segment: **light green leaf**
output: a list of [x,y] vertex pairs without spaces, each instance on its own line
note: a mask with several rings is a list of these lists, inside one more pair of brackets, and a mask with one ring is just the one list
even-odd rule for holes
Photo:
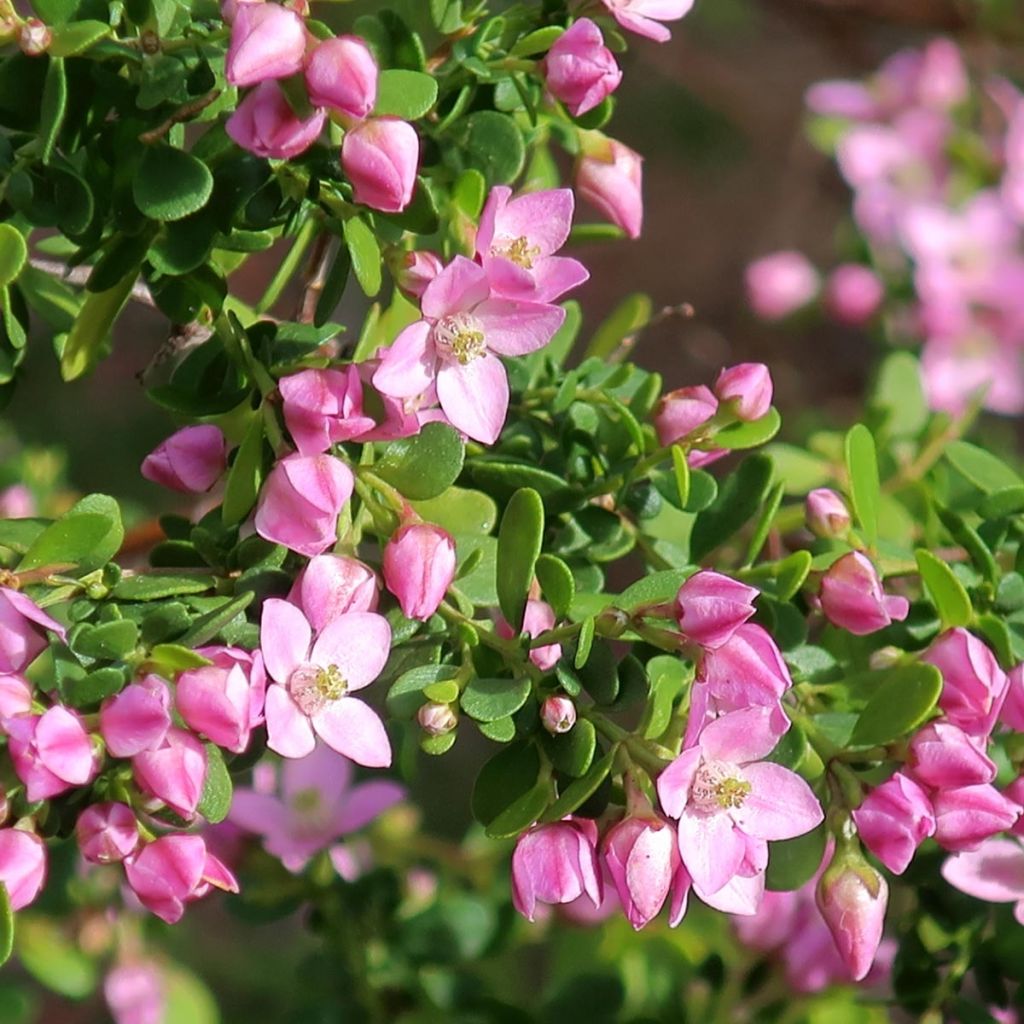
[[996,456],[983,449],[964,441],[954,441],[945,448],[944,455],[954,468],[981,490],[988,494],[1008,488],[1024,486],[1024,480],[1004,462]]
[[83,572],[98,568],[114,557],[123,542],[124,534],[118,503],[107,495],[93,494],[82,499],[36,538],[24,555],[18,567],[19,571],[58,565],[78,566]]
[[856,722],[850,742],[857,746],[871,746],[889,743],[915,730],[931,716],[942,690],[942,677],[938,669],[931,665],[920,663],[910,666],[901,666],[872,674],[871,684],[874,691]]
[[870,431],[862,424],[857,424],[846,434],[845,455],[849,478],[852,502],[866,543],[872,548],[876,545],[878,537],[878,512],[881,496],[875,443]]
[[771,407],[767,413],[756,421],[733,423],[717,432],[714,437],[714,447],[731,450],[749,449],[764,444],[776,435],[781,425],[781,416],[775,408]]
[[13,282],[17,278],[27,261],[27,247],[24,237],[12,224],[0,223],[0,287],[5,287]]
[[6,963],[12,953],[15,933],[15,922],[6,885],[0,881],[0,966]]
[[652,306],[650,297],[642,293],[633,293],[624,298],[595,331],[584,354],[584,358],[596,357],[604,360],[615,353],[626,339],[632,336],[650,321]]
[[102,345],[106,341],[117,318],[129,297],[138,274],[138,267],[134,267],[109,289],[99,292],[88,292],[72,328],[64,344],[60,361],[62,378],[66,381],[75,380],[91,369],[98,359]]
[[373,112],[374,116],[395,116],[407,121],[412,121],[422,117],[429,112],[436,102],[438,91],[437,81],[430,75],[422,72],[395,68],[382,70],[379,76],[376,107]]
[[369,297],[375,296],[379,291],[382,283],[381,258],[380,250],[376,237],[373,232],[360,217],[352,217],[344,222],[344,238],[351,257],[352,267],[362,290]]
[[84,51],[101,39],[109,35],[111,31],[111,27],[103,22],[92,20],[82,20],[52,28],[52,39],[47,51],[50,56],[60,58],[74,56]]
[[873,404],[886,414],[885,429],[894,437],[913,437],[921,431],[928,421],[928,409],[923,391],[920,365],[916,356],[906,351],[898,351],[887,356],[880,367],[873,395]]
[[465,447],[458,433],[449,425],[438,423],[427,423],[418,435],[391,442],[372,469],[380,478],[396,488],[407,498],[415,500],[433,499],[443,495],[458,477],[462,469]]
[[544,598],[554,611],[556,619],[562,619],[568,615],[575,596],[575,582],[571,571],[564,561],[556,556],[542,553],[538,558],[535,569],[537,578]]
[[221,511],[224,526],[234,526],[243,520],[255,504],[263,478],[264,420],[258,411],[253,417],[228,473]]
[[25,969],[39,982],[56,993],[72,999],[84,999],[95,990],[99,976],[98,964],[80,950],[75,943],[54,920],[35,914],[20,913],[15,946],[17,955]]
[[973,617],[973,610],[970,598],[962,584],[947,564],[927,550],[920,549],[915,552],[915,556],[919,570],[933,604],[938,612],[944,628],[949,628],[969,625]]

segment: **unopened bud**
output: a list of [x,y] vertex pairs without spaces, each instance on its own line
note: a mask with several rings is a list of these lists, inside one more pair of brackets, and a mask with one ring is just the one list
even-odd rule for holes
[[611,638],[617,638],[624,633],[629,624],[629,614],[622,610],[613,607],[606,609],[599,614],[595,621],[596,632],[601,636]]
[[850,512],[841,497],[828,488],[818,488],[808,494],[805,507],[806,524],[809,530],[818,537],[825,539],[835,539],[844,537],[849,530],[851,523]]
[[572,700],[564,696],[551,696],[544,701],[541,713],[541,720],[545,729],[553,735],[565,733],[571,730],[577,721],[577,711]]
[[417,715],[417,719],[421,727],[428,735],[435,736],[442,735],[450,732],[457,726],[457,717],[451,705],[431,702],[420,707]]
[[37,18],[29,18],[22,24],[19,39],[19,45],[23,53],[28,56],[39,56],[46,52],[52,40],[52,34],[50,28]]
[[905,652],[899,648],[893,645],[887,645],[871,653],[869,657],[869,667],[874,671],[879,671],[893,667],[899,664],[904,656]]
[[859,981],[867,975],[873,964],[882,935],[888,898],[888,887],[884,878],[864,860],[859,850],[853,855],[840,849],[819,882],[816,893],[817,905],[831,933],[837,949],[854,980]]

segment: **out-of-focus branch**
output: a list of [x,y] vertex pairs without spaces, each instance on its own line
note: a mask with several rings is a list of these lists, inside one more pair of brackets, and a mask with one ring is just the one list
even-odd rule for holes
[[[36,257],[32,257],[29,264],[34,268],[76,286],[85,286],[93,268],[89,266],[82,266],[70,267],[58,261]],[[155,303],[147,285],[141,281],[137,281],[133,286],[130,296],[132,300],[155,309]]]

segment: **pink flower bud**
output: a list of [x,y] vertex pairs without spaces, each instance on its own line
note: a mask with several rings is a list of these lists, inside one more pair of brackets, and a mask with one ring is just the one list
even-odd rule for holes
[[547,87],[552,95],[563,102],[573,116],[579,116],[596,107],[619,86],[622,74],[611,51],[605,47],[602,33],[596,24],[588,18],[580,18],[555,41],[542,65]]
[[422,296],[427,286],[441,271],[445,265],[435,253],[424,251],[406,251],[399,254],[397,264],[392,266],[392,272],[396,285],[409,297],[418,299]]
[[748,301],[756,315],[768,320],[777,320],[785,317],[811,302],[817,293],[819,286],[819,273],[804,255],[796,251],[780,251],[761,258],[753,262],[746,268],[745,281]]
[[872,790],[852,816],[864,845],[888,868],[896,874],[903,874],[920,843],[935,833],[936,822],[928,796],[915,781],[902,773],[897,773],[885,782]]
[[268,1],[266,0],[221,0],[221,16],[223,21],[229,25],[233,24],[240,8],[248,4],[260,4]]
[[884,285],[876,274],[868,268],[858,264],[844,264],[835,269],[828,278],[825,290],[825,303],[830,314],[841,323],[853,326],[860,326],[868,322],[878,310],[885,296]]
[[603,859],[614,884],[627,919],[635,930],[640,930],[659,913],[669,895],[682,865],[677,846],[676,830],[665,821],[658,818],[627,817],[609,830],[602,844]]
[[[556,624],[554,612],[550,605],[543,601],[530,598],[525,607],[522,628],[522,632],[532,639],[554,628]],[[556,643],[531,648],[529,658],[540,669],[547,671],[555,666],[561,657],[562,649],[560,644]],[[516,631],[502,617],[496,623],[497,634],[506,639],[511,639],[516,636]]]
[[541,711],[541,722],[545,729],[552,735],[559,735],[570,731],[576,723],[577,717],[577,712],[574,702],[567,696],[553,695],[545,699]]
[[346,35],[320,42],[310,56],[305,69],[305,78],[310,100],[313,105],[337,110],[354,118],[363,119],[370,114],[376,103],[379,71],[375,60],[365,41],[355,36]]
[[578,195],[592,205],[611,222],[620,228],[631,238],[638,238],[642,230],[643,214],[642,183],[642,156],[616,140],[606,139],[607,145],[581,156],[576,166],[574,183]]
[[287,599],[301,608],[315,631],[319,633],[333,620],[348,612],[371,612],[377,609],[379,584],[376,574],[367,566],[355,558],[326,554],[313,557],[296,578]]
[[280,460],[271,471],[262,488],[255,514],[255,529],[260,536],[307,556],[319,555],[336,542],[338,516],[350,498],[353,486],[353,477],[348,467],[337,458],[324,454],[309,456],[293,454]]
[[240,6],[235,14],[225,68],[225,76],[229,84],[240,87],[258,84],[270,79],[286,78],[302,71],[307,43],[306,29],[300,16],[276,3],[250,4]]
[[47,647],[46,630],[52,630],[63,640],[65,636],[65,629],[44,612],[29,598],[16,590],[0,587],[0,674],[20,673]]
[[742,363],[721,370],[714,389],[721,404],[732,403],[732,411],[741,421],[755,421],[761,419],[770,409],[773,396],[773,383],[768,367],[761,363]]
[[859,552],[849,552],[831,565],[822,578],[820,596],[822,609],[829,621],[855,635],[866,635],[886,627],[893,621],[903,621],[909,612],[909,601],[902,596],[886,596],[874,566],[866,556]]
[[752,602],[759,593],[757,589],[712,570],[701,570],[688,578],[679,589],[675,601],[675,610],[680,629],[687,639],[705,648],[716,649],[724,645],[742,624],[752,617],[755,611]]
[[172,727],[159,747],[151,751],[143,751],[133,758],[134,777],[139,788],[149,795],[161,801],[182,817],[188,819],[194,816],[201,796],[207,768],[206,753],[200,741],[183,729]]
[[122,963],[109,971],[104,980],[103,993],[115,1024],[161,1024],[165,1020],[166,996],[162,974],[155,964],[145,962]]
[[146,479],[171,489],[186,493],[200,493],[209,490],[225,471],[227,447],[225,439],[220,429],[211,425],[200,425],[183,428],[161,443],[142,463],[141,472]]
[[660,400],[654,414],[654,422],[660,445],[667,446],[685,438],[710,420],[718,410],[718,401],[710,389],[703,385],[677,389],[664,395]]
[[26,787],[26,797],[29,802],[46,799],[91,782],[98,772],[98,759],[96,750],[78,715],[62,706],[56,705],[40,716],[25,715],[6,720],[4,724],[8,737],[8,748],[15,772]]
[[229,870],[207,850],[202,836],[177,834],[161,837],[145,846],[137,856],[125,862],[126,877],[129,885],[145,907],[171,925],[180,920],[184,912],[184,905],[207,894],[212,886],[231,892],[238,892],[237,882]]
[[454,538],[439,527],[425,523],[402,526],[389,540],[384,552],[382,566],[385,584],[390,592],[397,598],[405,616],[410,619],[426,620],[436,612],[454,578],[457,562]]
[[855,981],[863,979],[872,967],[881,940],[888,897],[888,887],[884,878],[862,860],[849,864],[834,862],[821,878],[816,893],[817,905],[831,933],[838,951]]
[[344,172],[353,186],[355,202],[383,212],[400,212],[410,203],[414,191],[419,160],[420,145],[418,136],[411,124],[394,117],[371,118],[348,131],[343,139],[341,159]]
[[936,822],[935,840],[943,847],[952,851],[976,850],[984,841],[997,833],[1010,830],[1019,818],[1023,807],[989,785],[985,784],[936,791],[932,796]]
[[300,119],[292,109],[280,88],[275,82],[267,81],[260,84],[245,97],[225,125],[226,132],[238,145],[260,157],[275,159],[290,159],[304,152],[317,140],[326,119],[326,111],[317,108],[307,119]]
[[266,679],[261,655],[251,656],[245,651],[228,647],[201,648],[196,652],[213,661],[212,665],[188,670],[180,674],[176,688],[176,706],[183,720],[190,728],[219,746],[235,753],[241,753],[248,747],[251,730],[262,722],[263,703],[266,689]]
[[28,681],[19,675],[12,674],[0,676],[0,721],[18,715],[27,714],[31,711],[32,699],[32,688]]
[[82,856],[91,863],[106,864],[124,860],[134,852],[140,840],[136,818],[130,807],[123,803],[112,802],[93,805],[85,809],[78,817],[75,828],[76,836]]
[[155,749],[162,744],[171,724],[170,707],[170,695],[166,681],[152,673],[139,682],[128,685],[118,694],[103,703],[100,714],[100,731],[109,752],[116,757],[131,757],[143,751]]
[[281,378],[279,385],[286,424],[300,454],[309,456],[328,451],[332,444],[350,441],[374,427],[374,420],[363,413],[363,390],[357,366],[351,365],[341,369],[307,370]]
[[24,54],[31,57],[41,55],[46,52],[52,42],[52,33],[49,27],[37,18],[28,18],[21,26],[19,38],[19,47]]
[[943,688],[938,702],[949,720],[972,736],[986,736],[990,734],[1001,709],[1009,686],[1009,679],[1001,669],[991,650],[980,640],[966,630],[958,627],[942,634],[925,653],[922,660],[937,667],[943,676]]
[[1014,667],[1008,674],[1009,679],[1006,696],[999,717],[1008,727],[1018,732],[1024,732],[1024,663]]
[[984,752],[983,741],[974,740],[959,728],[948,722],[938,721],[927,725],[916,733],[910,743],[908,768],[916,780],[927,786],[937,789],[950,789],[992,782],[996,775],[996,765]]
[[430,736],[436,736],[448,733],[456,728],[458,719],[456,713],[450,705],[434,702],[430,702],[420,707],[417,714],[417,720],[422,729]]
[[602,883],[596,856],[597,828],[593,820],[571,817],[557,822],[535,826],[519,837],[512,859],[512,898],[516,910],[532,922],[538,902],[553,904],[569,903],[585,893],[597,908],[602,902]]
[[817,488],[808,494],[805,506],[805,518],[808,529],[817,536],[824,539],[843,538],[847,533],[851,524],[850,512],[842,499],[833,491],[827,488]]
[[23,484],[14,484],[0,491],[0,518],[7,519],[14,519],[31,517],[37,515],[37,506],[35,498],[31,491]]
[[34,833],[14,828],[0,829],[0,881],[5,885],[12,910],[18,911],[32,903],[38,895],[45,881],[47,865],[46,848],[43,840]]

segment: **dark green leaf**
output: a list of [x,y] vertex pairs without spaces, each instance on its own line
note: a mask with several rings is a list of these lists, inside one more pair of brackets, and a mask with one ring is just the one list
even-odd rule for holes
[[203,574],[165,572],[161,573],[147,573],[122,578],[114,588],[112,594],[116,599],[134,601],[153,601],[176,595],[201,593],[214,588],[216,581],[214,577]]
[[196,810],[211,824],[216,824],[226,819],[231,806],[233,791],[232,780],[225,764],[221,750],[215,743],[206,742],[205,747],[207,764],[202,793]]
[[584,776],[575,780],[562,790],[558,798],[543,815],[543,821],[556,821],[571,813],[590,798],[598,789],[610,773],[613,764],[615,753],[614,748],[599,759],[593,762]]
[[506,619],[515,631],[520,629],[530,587],[533,581],[535,565],[541,550],[545,518],[543,503],[539,494],[531,488],[522,488],[514,493],[504,513],[499,530],[497,557],[497,581],[499,604]]
[[458,433],[448,425],[439,423],[427,423],[418,435],[397,440],[388,445],[380,459],[373,467],[375,473],[409,499],[424,500],[440,497],[457,479],[462,469],[465,447]]
[[457,669],[450,665],[420,665],[401,674],[392,685],[386,697],[386,706],[389,714],[397,718],[412,719],[426,700],[423,690],[441,681],[452,680],[457,676]]
[[521,173],[525,160],[525,147],[522,134],[511,116],[494,111],[482,110],[469,115],[462,124],[462,143],[471,164],[483,173],[489,185],[511,183]]
[[592,764],[596,748],[596,731],[591,721],[580,718],[568,732],[556,735],[550,735],[545,732],[542,736],[544,747],[556,770],[571,777],[580,778],[586,773]]
[[263,478],[264,420],[258,411],[253,417],[227,476],[221,513],[224,526],[233,526],[241,522],[255,504]]
[[532,744],[518,743],[503,749],[484,764],[475,783],[472,796],[472,808],[474,816],[479,822],[488,825],[513,803],[521,798],[536,787],[540,770],[540,759],[536,749]]
[[772,842],[770,846],[769,861],[765,878],[766,888],[772,891],[793,891],[800,888],[811,879],[821,864],[828,833],[823,823],[810,832],[789,840]]
[[315,308],[314,325],[319,326],[329,322],[343,295],[352,265],[351,258],[347,245],[339,245]]
[[194,156],[172,146],[157,145],[147,148],[133,183],[133,197],[138,208],[152,220],[169,221],[179,220],[202,208],[211,197],[213,186],[213,177],[208,167]]
[[537,782],[528,792],[513,801],[493,820],[486,826],[485,833],[492,838],[510,838],[517,835],[537,821],[544,812],[550,801],[552,793],[550,782],[545,780]]
[[88,657],[107,660],[124,659],[134,650],[138,640],[138,627],[134,621],[126,619],[99,624],[88,627],[78,634],[72,645],[76,653]]
[[373,297],[379,292],[382,282],[381,259],[380,249],[375,234],[360,217],[353,217],[344,222],[344,237],[351,259],[352,267],[362,290],[368,296]]
[[462,694],[461,705],[464,712],[478,721],[487,722],[510,716],[521,708],[531,693],[531,683],[529,677],[520,679],[485,679],[475,678],[469,682]]
[[197,647],[209,642],[237,616],[244,612],[256,595],[254,591],[246,591],[237,597],[225,600],[222,604],[201,616],[179,640],[180,645],[188,647]]
[[773,470],[771,459],[763,454],[747,457],[734,473],[726,478],[714,502],[698,516],[692,531],[690,544],[692,560],[699,562],[715,548],[733,536],[753,515],[759,507],[771,481]]
[[84,20],[53,28],[52,39],[47,51],[51,57],[62,58],[76,55],[84,51],[111,32],[110,26],[102,22],[93,20]]
[[575,582],[571,571],[563,560],[551,554],[540,554],[535,567],[536,576],[544,598],[554,611],[556,619],[562,619],[568,615],[575,596]]

